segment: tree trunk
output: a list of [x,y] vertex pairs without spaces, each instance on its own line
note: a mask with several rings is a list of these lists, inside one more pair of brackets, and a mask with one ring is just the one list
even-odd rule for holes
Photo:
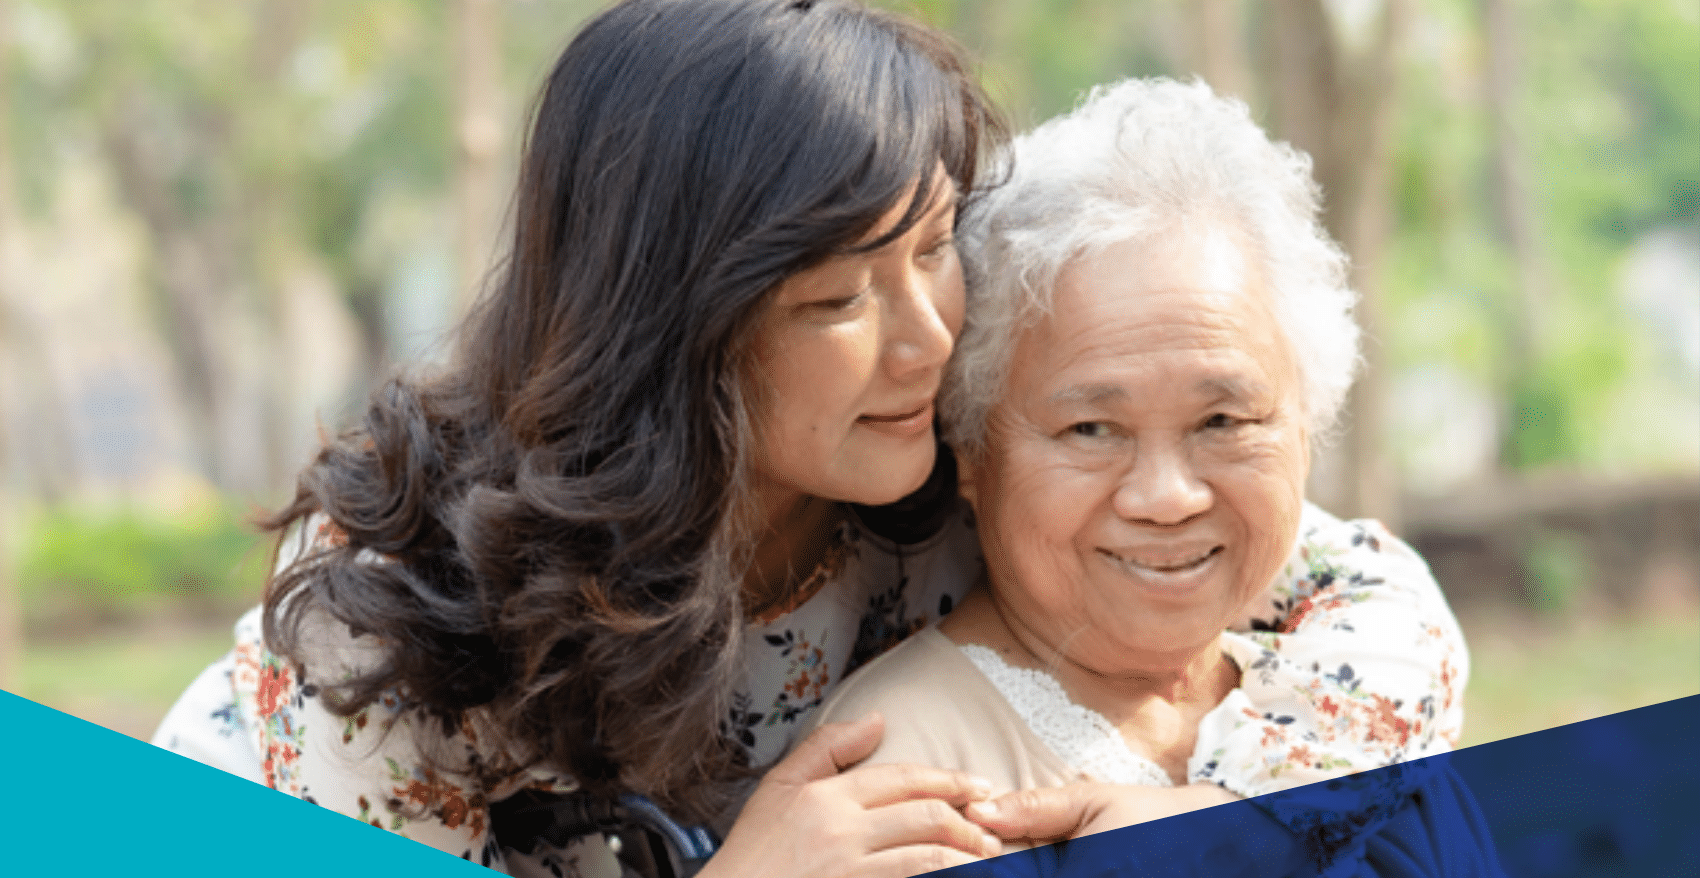
[[[15,579],[14,554],[18,547],[14,467],[10,444],[12,414],[6,380],[0,380],[0,689],[13,690],[18,685],[23,641],[19,595]],[[9,83],[0,78],[0,101],[0,364],[16,368],[5,361],[11,360],[13,328],[10,318],[10,267],[5,260],[7,238],[12,234],[13,208],[10,151],[10,129]],[[11,8],[8,0],[0,0],[0,71],[11,71]]]
[[[1503,404],[1506,429],[1501,438],[1498,460],[1501,469],[1515,469],[1544,461],[1541,453],[1530,454],[1529,448],[1548,444],[1524,433],[1525,425],[1530,423],[1525,407],[1545,408],[1544,395],[1537,382],[1545,345],[1545,320],[1551,279],[1540,249],[1538,221],[1525,171],[1527,164],[1517,126],[1521,64],[1516,5],[1512,0],[1478,0],[1486,57],[1484,89],[1491,141],[1491,197],[1498,233],[1512,259],[1514,292],[1505,310],[1503,329],[1510,342],[1506,368],[1507,399]],[[1538,424],[1565,424],[1562,408],[1534,421]]]
[[1398,78],[1400,51],[1408,17],[1407,0],[1385,0],[1377,43],[1352,71],[1358,75],[1348,90],[1347,112],[1341,117],[1346,124],[1335,139],[1344,156],[1360,155],[1347,203],[1342,206],[1340,238],[1353,259],[1352,280],[1360,295],[1358,321],[1363,332],[1364,370],[1353,389],[1354,429],[1347,444],[1354,481],[1352,487],[1357,515],[1379,519],[1395,532],[1400,528],[1398,479],[1388,449],[1385,414],[1387,371],[1383,344],[1382,269],[1391,223],[1390,195],[1393,145],[1399,106]]
[[[269,498],[285,468],[282,417],[295,373],[283,359],[272,328],[281,323],[277,271],[271,259],[288,207],[282,189],[290,183],[273,171],[251,175],[223,197],[214,216],[201,216],[179,194],[176,168],[164,166],[148,149],[150,133],[161,121],[151,108],[145,82],[136,82],[121,91],[116,110],[102,120],[102,142],[122,200],[140,218],[153,259],[153,284],[160,301],[161,327],[182,393],[197,467],[222,490],[251,498]],[[246,78],[237,90],[250,105],[266,106],[283,86],[286,62],[299,44],[304,10],[302,0],[268,0],[257,8],[257,21],[248,33]],[[253,107],[217,100],[198,103],[182,114],[195,122],[186,130],[197,160],[241,167],[240,152],[252,146],[243,139]]]
[[1252,98],[1243,42],[1239,0],[1198,0],[1186,4],[1195,68],[1219,95],[1235,97],[1249,102]]
[[456,134],[457,150],[456,189],[457,211],[457,306],[463,314],[480,291],[493,257],[500,200],[497,161],[502,143],[498,74],[500,9],[496,0],[456,0]]
[[1524,169],[1526,164],[1516,123],[1519,89],[1520,50],[1515,5],[1511,0],[1479,0],[1487,58],[1485,90],[1492,137],[1492,174],[1495,206],[1500,229],[1513,255],[1520,318],[1513,322],[1513,343],[1520,366],[1528,366],[1539,353],[1543,304],[1544,271],[1537,245],[1538,231]]
[[1380,272],[1390,222],[1388,196],[1398,99],[1397,74],[1409,11],[1408,0],[1382,0],[1378,33],[1372,45],[1346,51],[1321,0],[1273,0],[1264,14],[1273,86],[1271,100],[1278,135],[1312,155],[1315,176],[1325,194],[1324,224],[1352,258],[1352,282],[1361,297],[1357,317],[1363,333],[1364,368],[1349,398],[1346,428],[1335,453],[1336,484],[1319,486],[1320,500],[1345,516],[1379,518],[1391,528],[1398,529],[1398,491],[1396,475],[1387,452],[1384,424],[1385,368],[1382,350]]

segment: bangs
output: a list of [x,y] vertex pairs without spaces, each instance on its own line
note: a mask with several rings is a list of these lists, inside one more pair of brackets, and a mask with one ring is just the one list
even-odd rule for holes
[[[949,47],[929,33],[913,35],[940,45],[914,47],[922,51],[901,54],[884,80],[873,79],[877,92],[873,116],[863,128],[868,134],[865,166],[870,177],[879,178],[879,185],[868,187],[891,193],[873,206],[857,240],[881,217],[886,216],[906,193],[910,193],[901,218],[892,228],[874,240],[849,247],[853,253],[875,250],[904,235],[945,197],[965,198],[974,192],[979,172],[979,138],[986,125],[982,104],[964,91],[965,77]],[[936,170],[941,168],[950,183],[950,191],[939,186]],[[909,124],[875,124],[876,119],[903,120]],[[940,69],[946,63],[955,69]]]
[[[810,12],[820,17],[775,61],[798,69],[775,71],[798,85],[794,107],[800,129],[780,187],[805,196],[792,202],[792,222],[811,228],[816,240],[804,261],[813,262],[834,253],[873,251],[906,234],[945,197],[956,195],[965,202],[975,191],[982,175],[982,159],[1006,138],[1004,125],[965,68],[959,49],[944,36],[882,12],[833,4],[818,4]],[[877,223],[902,203],[900,221],[872,241],[865,238]],[[941,187],[935,171],[941,167],[951,184]]]

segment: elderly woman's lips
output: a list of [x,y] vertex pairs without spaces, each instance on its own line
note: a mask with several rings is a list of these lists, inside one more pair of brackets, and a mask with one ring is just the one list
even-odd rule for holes
[[1144,572],[1167,573],[1186,573],[1198,568],[1223,551],[1224,547],[1219,544],[1197,550],[1172,553],[1132,553],[1124,554],[1105,549],[1097,550],[1121,566]]

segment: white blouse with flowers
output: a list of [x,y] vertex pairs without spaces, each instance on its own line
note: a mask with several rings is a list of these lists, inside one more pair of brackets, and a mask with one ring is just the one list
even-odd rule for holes
[[[1249,797],[1447,750],[1458,743],[1467,660],[1462,635],[1438,587],[1419,557],[1374,522],[1343,522],[1307,505],[1298,544],[1286,568],[1224,641],[1243,674],[1241,684],[1200,730],[1200,740],[1215,741],[1208,760],[1193,767],[1194,780],[1212,782]],[[475,710],[455,732],[420,727],[393,693],[350,717],[336,716],[321,703],[321,687],[366,664],[383,645],[329,623],[310,629],[303,641],[313,659],[302,671],[266,650],[256,608],[236,623],[236,648],[193,682],[157,730],[155,744],[437,848],[515,875],[618,876],[621,867],[600,835],[578,839],[559,848],[542,843],[526,854],[498,845],[490,825],[490,805],[523,790],[571,792],[572,779],[543,765],[487,786],[427,768],[434,765],[513,764],[509,754],[490,753]],[[749,682],[736,695],[728,727],[760,766],[778,761],[827,692],[856,666],[945,615],[979,577],[983,564],[968,513],[962,512],[931,538],[906,546],[883,539],[850,515],[794,604],[751,623],[745,632]],[[1385,805],[1392,791],[1365,787],[1351,806],[1329,815],[1283,810],[1279,796],[1263,800],[1275,817],[1299,833],[1349,836]],[[320,527],[314,539],[337,540],[334,528]]]

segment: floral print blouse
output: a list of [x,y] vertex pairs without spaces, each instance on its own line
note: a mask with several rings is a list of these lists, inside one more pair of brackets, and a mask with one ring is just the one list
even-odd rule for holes
[[[1456,747],[1468,664],[1462,634],[1421,558],[1374,522],[1343,522],[1307,505],[1299,542],[1285,570],[1223,640],[1244,677],[1199,736],[1219,743],[1192,778],[1252,797]],[[393,693],[348,718],[331,713],[320,700],[320,688],[369,662],[382,645],[323,620],[304,629],[306,653],[317,658],[302,670],[265,650],[257,607],[236,623],[234,650],[198,676],[164,720],[154,739],[156,744],[412,839],[514,875],[619,876],[622,867],[600,835],[575,839],[562,847],[539,843],[527,854],[498,844],[490,823],[491,805],[524,790],[570,792],[573,780],[544,766],[527,769],[486,787],[427,766],[498,764],[476,711],[455,731],[416,728],[417,719]],[[983,561],[966,510],[919,544],[900,545],[878,536],[852,514],[841,524],[825,559],[792,602],[751,623],[746,630],[747,685],[736,694],[728,726],[759,766],[778,761],[827,692],[856,666],[945,615],[982,573]],[[1279,797],[1266,807],[1287,826],[1331,843],[1347,840],[1387,807],[1388,791],[1347,787],[1339,813],[1320,815],[1296,808],[1283,811]],[[309,539],[330,541],[339,535],[322,526]]]

